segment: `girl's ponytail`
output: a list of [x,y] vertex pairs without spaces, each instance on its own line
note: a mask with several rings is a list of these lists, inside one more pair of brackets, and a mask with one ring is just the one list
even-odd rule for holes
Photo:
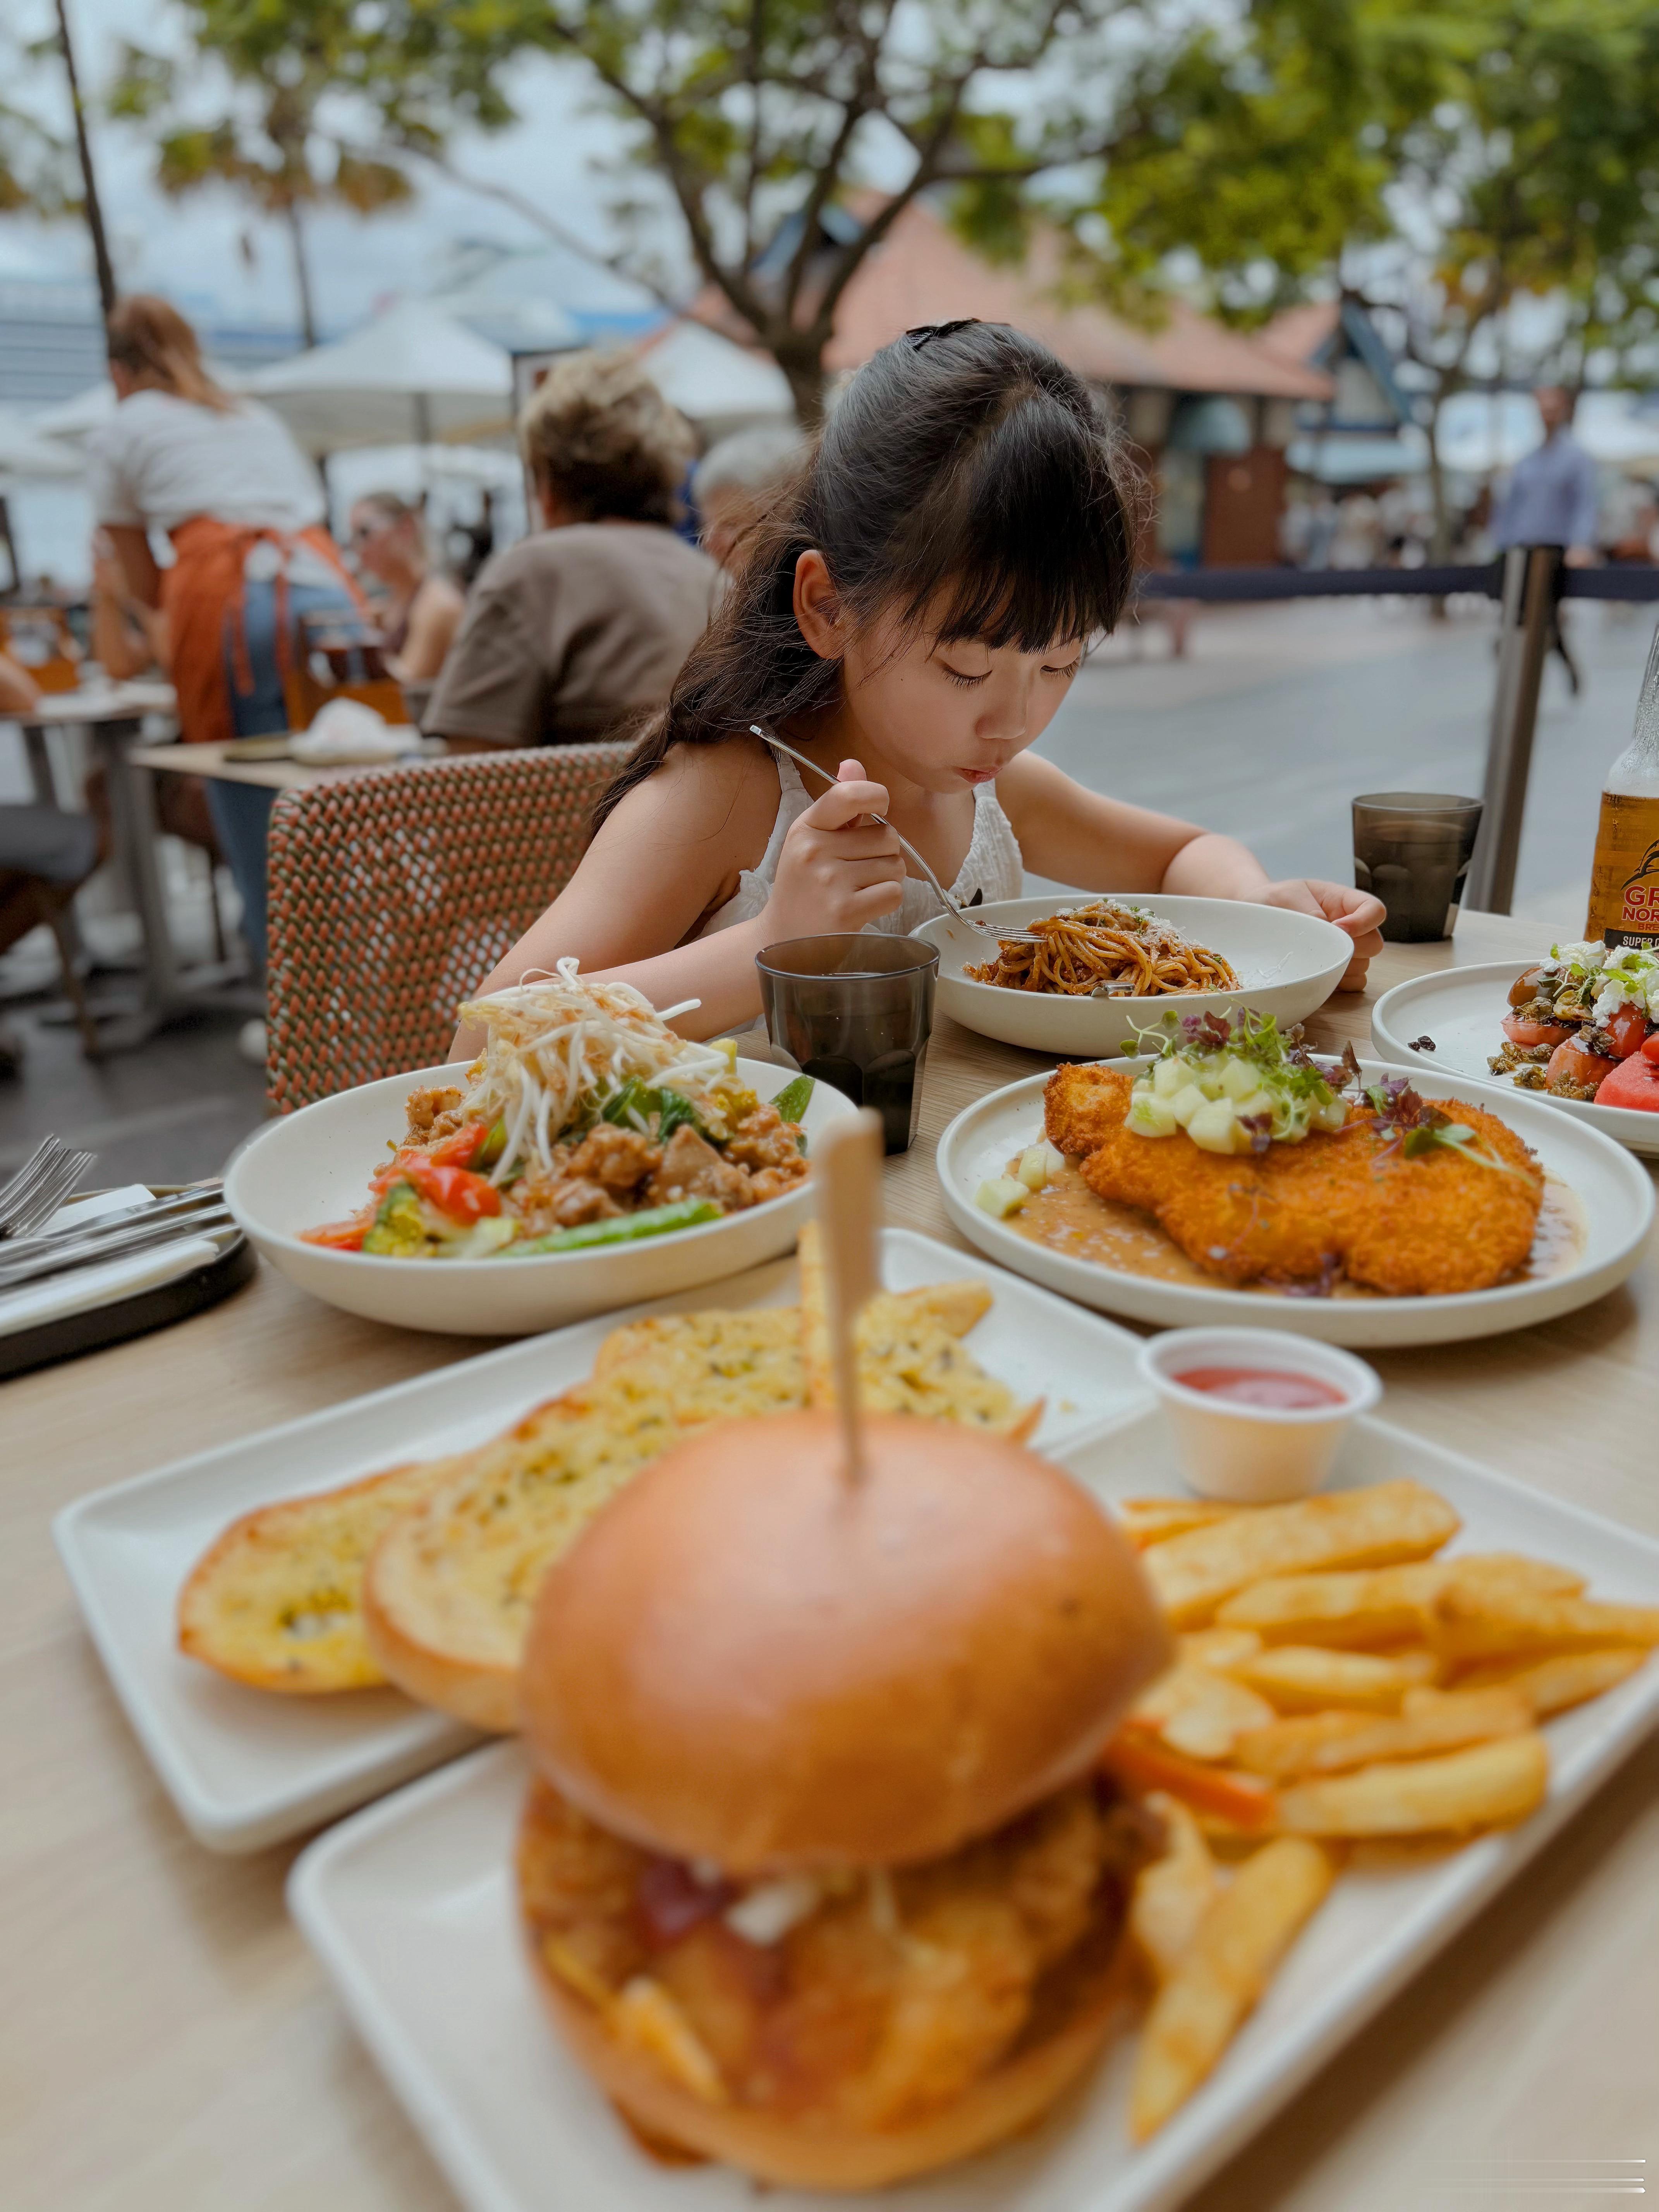
[[743,562],[722,605],[684,665],[667,705],[652,721],[595,811],[595,827],[679,744],[718,744],[757,720],[776,726],[834,705],[840,666],[813,653],[793,617],[793,580],[799,554],[817,548],[855,627],[889,612],[906,629],[1038,652],[1112,629],[1131,587],[1142,484],[1099,398],[1046,347],[1008,326],[972,322],[912,331],[876,354],[848,384],[799,472],[779,485],[744,540]]

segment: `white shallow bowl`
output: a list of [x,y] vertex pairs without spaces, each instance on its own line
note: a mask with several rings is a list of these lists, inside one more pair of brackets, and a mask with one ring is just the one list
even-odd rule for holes
[[1137,1033],[1156,1025],[1164,1013],[1226,1013],[1243,1005],[1285,1024],[1305,1018],[1323,1005],[1335,988],[1352,957],[1352,940],[1330,922],[1287,909],[1226,900],[1158,895],[1051,891],[1038,896],[993,902],[975,909],[975,917],[1018,931],[1035,921],[1103,896],[1145,907],[1178,927],[1191,941],[1225,957],[1242,980],[1238,991],[1100,999],[1027,992],[969,980],[963,970],[994,956],[995,944],[948,915],[928,921],[912,933],[939,950],[938,1002],[942,1010],[981,1035],[1065,1058],[1103,1057],[1134,1044]]
[[[1153,1279],[1062,1254],[1025,1237],[973,1203],[980,1182],[1006,1172],[1008,1159],[1043,1135],[1043,1072],[984,1097],[955,1118],[940,1139],[935,1163],[946,1212],[963,1236],[1004,1267],[1092,1307],[1159,1326],[1267,1325],[1354,1348],[1381,1348],[1460,1340],[1533,1326],[1588,1304],[1625,1280],[1637,1264],[1655,1212],[1652,1180],[1626,1151],[1598,1133],[1520,1093],[1491,1105],[1534,1152],[1548,1176],[1571,1188],[1582,1210],[1583,1243],[1573,1265],[1547,1278],[1460,1294],[1424,1297],[1300,1297],[1234,1288],[1218,1280],[1213,1287]],[[1413,1079],[1425,1099],[1465,1095],[1474,1085],[1425,1072]],[[1360,1062],[1368,1081],[1391,1072],[1374,1061]],[[1124,1059],[1116,1067],[1131,1075],[1151,1062]]]
[[[1450,1074],[1511,1097],[1519,1097],[1573,1117],[1638,1153],[1659,1157],[1659,1112],[1606,1106],[1534,1091],[1519,1091],[1509,1077],[1492,1074],[1487,1063],[1504,1041],[1500,1024],[1508,1012],[1507,991],[1529,962],[1514,961],[1445,969],[1397,985],[1376,1001],[1370,1026],[1377,1057],[1418,1075],[1428,1072]],[[1435,1041],[1433,1054],[1414,1050],[1413,1041],[1426,1034]]]
[[[862,2204],[884,2212],[1173,2212],[1492,1897],[1635,1749],[1659,1718],[1659,1666],[1653,1660],[1609,1693],[1544,1723],[1552,1758],[1548,1798],[1528,1821],[1452,1851],[1357,1854],[1201,2087],[1146,2144],[1131,2144],[1126,2118],[1137,2037],[1120,2036],[1085,2082],[1030,2132],[982,2156],[866,2198],[785,2190],[763,2191],[721,2166],[676,2170],[649,2160],[553,2032],[526,1957],[512,1875],[513,1844],[528,1773],[516,1743],[488,1747],[330,1829],[299,1857],[288,1882],[291,1910],[391,2086],[468,2212],[842,2212]],[[1444,1494],[1463,1521],[1452,1552],[1518,1551],[1578,1569],[1595,1596],[1650,1604],[1659,1599],[1659,1548],[1649,1539],[1516,1484],[1424,1438],[1368,1418],[1357,1422],[1336,1485],[1346,1489],[1409,1475]],[[1056,1457],[1106,1502],[1170,1493],[1181,1480],[1164,1423],[1150,1413],[1058,1450]],[[1394,2202],[1425,2206],[1440,2196],[1428,2185]],[[1228,2204],[1261,2203],[1261,2193],[1234,2191]],[[1508,2207],[1545,2198],[1489,2197]]]
[[[237,1155],[225,1176],[225,1201],[264,1257],[304,1290],[346,1311],[397,1326],[453,1334],[507,1335],[538,1332],[599,1312],[710,1283],[788,1252],[812,1209],[810,1180],[783,1196],[717,1221],[625,1245],[524,1258],[425,1262],[331,1250],[301,1242],[300,1231],[352,1214],[364,1203],[372,1170],[386,1155],[386,1141],[404,1135],[406,1096],[415,1088],[464,1084],[466,1062],[406,1073],[337,1094],[264,1127]],[[816,1084],[804,1119],[809,1149],[825,1127],[858,1110],[842,1094],[823,1082]],[[772,1064],[738,1059],[737,1074],[764,1099],[775,1097],[793,1078]]]
[[[1280,1330],[1219,1328],[1170,1330],[1144,1343],[1139,1356],[1140,1373],[1158,1394],[1191,1488],[1203,1497],[1249,1506],[1307,1498],[1324,1484],[1353,1419],[1375,1408],[1382,1391],[1375,1371],[1348,1352]],[[1193,1389],[1178,1379],[1182,1373],[1207,1365],[1305,1375],[1340,1392],[1341,1402],[1300,1408],[1272,1408]]]

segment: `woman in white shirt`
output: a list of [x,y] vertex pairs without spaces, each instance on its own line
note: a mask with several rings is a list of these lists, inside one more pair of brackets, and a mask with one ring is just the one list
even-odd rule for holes
[[[316,471],[270,410],[224,392],[204,369],[195,331],[167,301],[139,294],[120,301],[106,322],[110,374],[118,398],[113,420],[89,441],[94,508],[127,584],[128,596],[177,692],[182,737],[191,743],[278,732],[289,726],[283,682],[301,615],[361,619],[362,601],[325,526],[326,502]],[[213,819],[243,902],[245,933],[261,970],[265,960],[265,848],[272,792],[210,780],[207,790]],[[168,534],[175,559],[163,573],[149,542],[152,529]]]

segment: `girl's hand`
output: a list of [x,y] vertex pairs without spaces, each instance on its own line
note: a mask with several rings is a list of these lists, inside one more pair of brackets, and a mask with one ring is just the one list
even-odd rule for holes
[[1382,902],[1372,895],[1349,886],[1313,879],[1291,879],[1271,884],[1260,898],[1262,903],[1307,913],[1331,921],[1354,939],[1354,955],[1337,988],[1345,991],[1358,991],[1364,988],[1369,962],[1383,948],[1379,927],[1387,913]]
[[866,780],[860,762],[842,762],[837,782],[791,825],[781,854],[775,886],[763,913],[775,939],[820,933],[852,933],[901,906],[905,871],[902,853],[893,831],[866,818],[888,807],[886,787]]

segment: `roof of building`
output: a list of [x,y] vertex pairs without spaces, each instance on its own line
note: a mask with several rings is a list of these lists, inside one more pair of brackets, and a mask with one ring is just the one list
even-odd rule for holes
[[[921,324],[970,317],[1012,324],[1039,338],[1082,375],[1120,387],[1299,399],[1328,398],[1331,380],[1316,368],[1266,352],[1257,340],[1225,326],[1176,299],[1157,328],[1143,328],[1091,301],[1070,302],[1060,296],[1060,240],[1054,233],[1039,231],[1023,268],[994,266],[964,244],[931,204],[919,199],[909,205],[851,280],[841,303],[825,363],[831,373],[854,368],[904,331]],[[721,303],[711,293],[698,302],[696,312],[707,320],[722,319]]]

